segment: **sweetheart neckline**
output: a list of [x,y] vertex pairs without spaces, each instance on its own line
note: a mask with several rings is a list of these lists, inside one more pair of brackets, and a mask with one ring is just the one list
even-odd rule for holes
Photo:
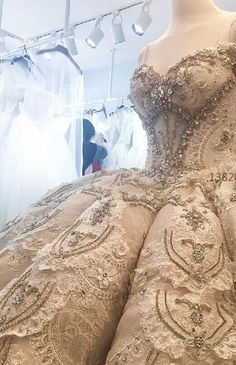
[[197,49],[187,55],[182,57],[171,66],[170,66],[164,74],[162,74],[156,70],[155,65],[149,65],[145,63],[137,67],[137,69],[140,68],[146,67],[150,69],[153,69],[154,72],[161,80],[168,76],[171,71],[189,58],[191,58],[198,55],[202,52],[207,50],[216,51],[220,46],[224,46],[225,48],[231,46],[235,46],[236,48],[236,42],[217,42],[217,44],[213,46],[209,47],[205,47],[201,49]]

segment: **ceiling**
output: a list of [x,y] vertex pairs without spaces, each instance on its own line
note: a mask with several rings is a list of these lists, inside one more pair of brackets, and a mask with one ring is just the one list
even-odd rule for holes
[[[46,31],[52,30],[63,25],[64,21],[65,0],[5,0],[3,12],[3,28],[20,36],[25,39]],[[151,13],[153,20],[152,24],[143,37],[138,36],[134,34],[131,28],[133,22],[140,12],[140,6],[135,7],[123,12],[123,22],[127,42],[117,47],[116,58],[116,63],[128,62],[136,59],[140,51],[146,44],[160,36],[165,30],[168,24],[170,11],[169,6],[169,0],[153,0],[151,8]],[[92,28],[93,23],[86,24],[79,27],[76,32],[76,40],[79,52],[78,61],[83,69],[91,69],[106,66],[110,63],[110,59],[112,44],[112,39],[110,29],[111,17],[106,17],[102,23],[102,28],[105,33],[105,37],[97,49],[90,49],[87,45],[84,40]],[[78,0],[71,0],[71,22],[77,22],[118,8],[131,3],[133,0],[88,0],[84,1]],[[230,11],[236,11],[236,0],[215,0],[215,2],[220,8]],[[16,42],[8,41],[8,48],[16,48]]]

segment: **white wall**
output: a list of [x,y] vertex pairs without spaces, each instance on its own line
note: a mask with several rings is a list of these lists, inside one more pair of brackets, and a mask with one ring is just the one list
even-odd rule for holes
[[[91,102],[98,99],[106,99],[108,94],[109,85],[110,69],[109,67],[104,67],[85,71],[85,83],[84,98],[85,102]],[[112,97],[120,97],[129,95],[130,89],[130,79],[134,70],[136,66],[136,61],[120,64],[115,65],[114,71],[113,86]]]

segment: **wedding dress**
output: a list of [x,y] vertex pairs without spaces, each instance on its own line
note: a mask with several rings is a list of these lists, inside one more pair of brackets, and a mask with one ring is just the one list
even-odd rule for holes
[[142,65],[135,71],[131,85],[133,101],[147,131],[149,150],[146,170],[130,170],[93,174],[53,191],[35,205],[22,217],[5,227],[0,237],[1,245],[6,247],[0,252],[0,360],[3,365],[172,365],[200,364],[207,365],[234,365],[236,358],[236,302],[234,286],[235,276],[235,227],[236,193],[235,169],[236,147],[235,121],[236,109],[236,44],[225,43],[199,51],[183,59],[162,76],[151,66]]
[[101,123],[96,117],[93,121],[96,131],[103,133],[107,141],[106,147],[108,152],[108,155],[102,165],[103,169],[109,171],[121,168],[144,168],[147,155],[147,138],[140,119],[137,113],[131,107],[125,107],[120,110],[118,110]]
[[[75,151],[71,148],[72,144],[67,142],[65,136],[69,126],[73,127],[76,117],[76,109],[80,100],[79,94],[82,87],[81,76],[77,74],[72,66],[68,65],[68,60],[62,55],[54,55],[53,60],[48,60],[43,56],[37,57],[37,65],[31,63],[30,71],[21,67],[16,63],[3,65],[2,76],[2,87],[0,91],[0,100],[4,106],[1,111],[0,138],[0,229],[7,222],[26,210],[30,205],[35,202],[49,190],[63,183],[75,180],[77,176],[75,157]],[[68,83],[71,78],[73,91],[68,87],[67,94],[63,87],[65,78]],[[69,111],[67,106],[70,102],[71,104]]]
[[104,169],[113,170],[120,168],[141,168],[145,167],[145,163],[147,151],[147,147],[146,134],[142,127],[141,122],[135,111],[128,107],[124,107],[124,108],[116,112],[109,117],[109,123],[111,127],[107,136],[106,136],[108,144],[108,156],[104,162]]

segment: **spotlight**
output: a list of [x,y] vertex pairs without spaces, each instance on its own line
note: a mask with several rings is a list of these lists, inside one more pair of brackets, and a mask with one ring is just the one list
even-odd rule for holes
[[112,24],[112,29],[113,43],[116,44],[122,43],[126,41],[123,29],[122,22],[122,17],[120,13],[120,11],[116,11],[118,12],[115,12],[113,17]]
[[104,37],[104,33],[103,32],[100,28],[101,20],[102,22],[102,17],[99,17],[96,22],[95,27],[86,39],[87,44],[92,48],[96,48],[101,41]]
[[70,35],[66,36],[65,41],[66,46],[71,55],[75,56],[78,55],[78,51],[77,46],[75,40],[75,35],[73,31]]
[[136,21],[132,26],[133,31],[138,35],[142,36],[151,24],[152,23],[152,19],[150,15],[150,6],[151,0],[147,0],[143,5],[142,10],[139,16]]

